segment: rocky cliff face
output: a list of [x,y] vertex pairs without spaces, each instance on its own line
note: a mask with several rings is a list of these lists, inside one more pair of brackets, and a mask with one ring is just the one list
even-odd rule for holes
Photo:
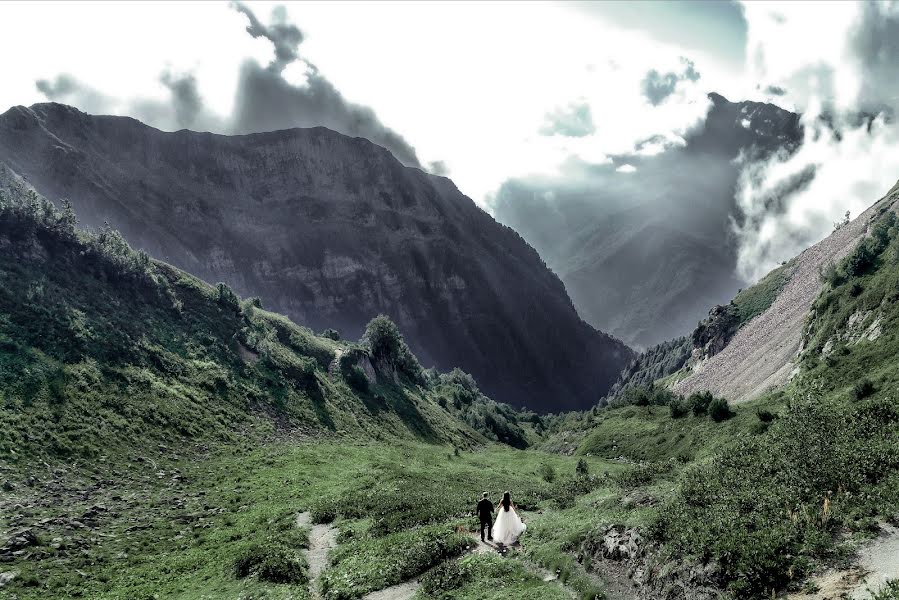
[[388,151],[363,139],[348,137],[323,128],[297,129],[241,136],[224,136],[186,131],[163,133],[129,118],[92,116],[59,104],[39,104],[30,108],[15,107],[0,117],[0,159],[50,199],[70,198],[83,225],[96,227],[107,221],[122,232],[131,244],[209,281],[225,281],[242,295],[259,295],[264,305],[315,329],[338,327],[346,337],[357,338],[370,318],[383,312],[395,319],[421,361],[446,369],[457,365],[473,374],[487,393],[496,399],[547,412],[593,405],[633,354],[624,344],[592,328],[578,317],[561,282],[516,232],[497,223],[446,179],[402,166]]

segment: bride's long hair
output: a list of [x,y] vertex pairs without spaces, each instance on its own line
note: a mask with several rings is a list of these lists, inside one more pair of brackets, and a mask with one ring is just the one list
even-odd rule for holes
[[509,491],[505,491],[507,492],[504,492],[503,497],[501,503],[506,511],[509,511],[511,504],[511,495]]

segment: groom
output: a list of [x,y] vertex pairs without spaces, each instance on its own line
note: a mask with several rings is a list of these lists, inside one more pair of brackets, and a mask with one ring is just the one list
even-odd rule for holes
[[487,539],[491,541],[493,540],[492,531],[492,514],[494,511],[494,506],[488,497],[488,492],[484,491],[482,499],[477,504],[477,510],[480,521],[480,535],[482,542],[485,541],[484,534],[485,526],[487,530]]

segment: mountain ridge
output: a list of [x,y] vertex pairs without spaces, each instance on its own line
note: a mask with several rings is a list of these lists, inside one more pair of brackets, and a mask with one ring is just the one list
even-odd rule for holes
[[0,158],[51,200],[69,197],[84,224],[97,227],[108,220],[131,244],[208,281],[225,281],[242,296],[259,295],[265,304],[316,330],[333,327],[357,338],[366,322],[377,313],[387,313],[400,325],[417,356],[445,370],[457,365],[472,373],[492,398],[548,412],[590,406],[600,397],[632,354],[629,347],[580,320],[562,282],[517,232],[491,218],[449,180],[401,165],[387,150],[361,138],[350,138],[324,128],[287,130],[234,137],[186,131],[163,133],[130,118],[91,116],[61,104],[39,104],[31,108],[18,107],[0,116]]

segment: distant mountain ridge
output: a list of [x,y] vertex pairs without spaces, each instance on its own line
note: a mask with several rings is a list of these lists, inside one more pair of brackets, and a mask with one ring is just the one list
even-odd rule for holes
[[[685,136],[685,144],[654,155],[633,154],[616,157],[612,164],[592,166],[589,181],[579,188],[568,181],[509,181],[499,192],[495,212],[498,219],[516,229],[534,246],[561,277],[580,314],[590,323],[637,347],[647,347],[690,332],[711,305],[727,302],[745,283],[736,274],[736,250],[731,218],[740,219],[734,198],[741,167],[734,161],[741,153],[748,158],[763,157],[781,149],[794,150],[802,140],[800,116],[771,104],[729,101],[718,93],[708,95],[712,105],[703,124]],[[627,163],[637,169],[633,174],[616,172],[617,166]]]
[[241,295],[261,297],[263,305],[317,330],[337,326],[347,338],[357,339],[369,318],[383,312],[395,319],[421,361],[447,369],[458,366],[475,376],[485,393],[498,400],[546,412],[582,408],[595,404],[633,354],[629,347],[580,320],[561,282],[517,233],[491,219],[447,179],[402,166],[387,150],[360,138],[351,138],[323,128],[297,129],[240,136],[226,136],[186,131],[164,133],[127,117],[92,116],[60,104],[39,104],[30,108],[14,107],[0,117],[0,159],[53,201],[69,197],[83,223],[96,227],[108,220],[131,244],[211,282],[225,281]]

